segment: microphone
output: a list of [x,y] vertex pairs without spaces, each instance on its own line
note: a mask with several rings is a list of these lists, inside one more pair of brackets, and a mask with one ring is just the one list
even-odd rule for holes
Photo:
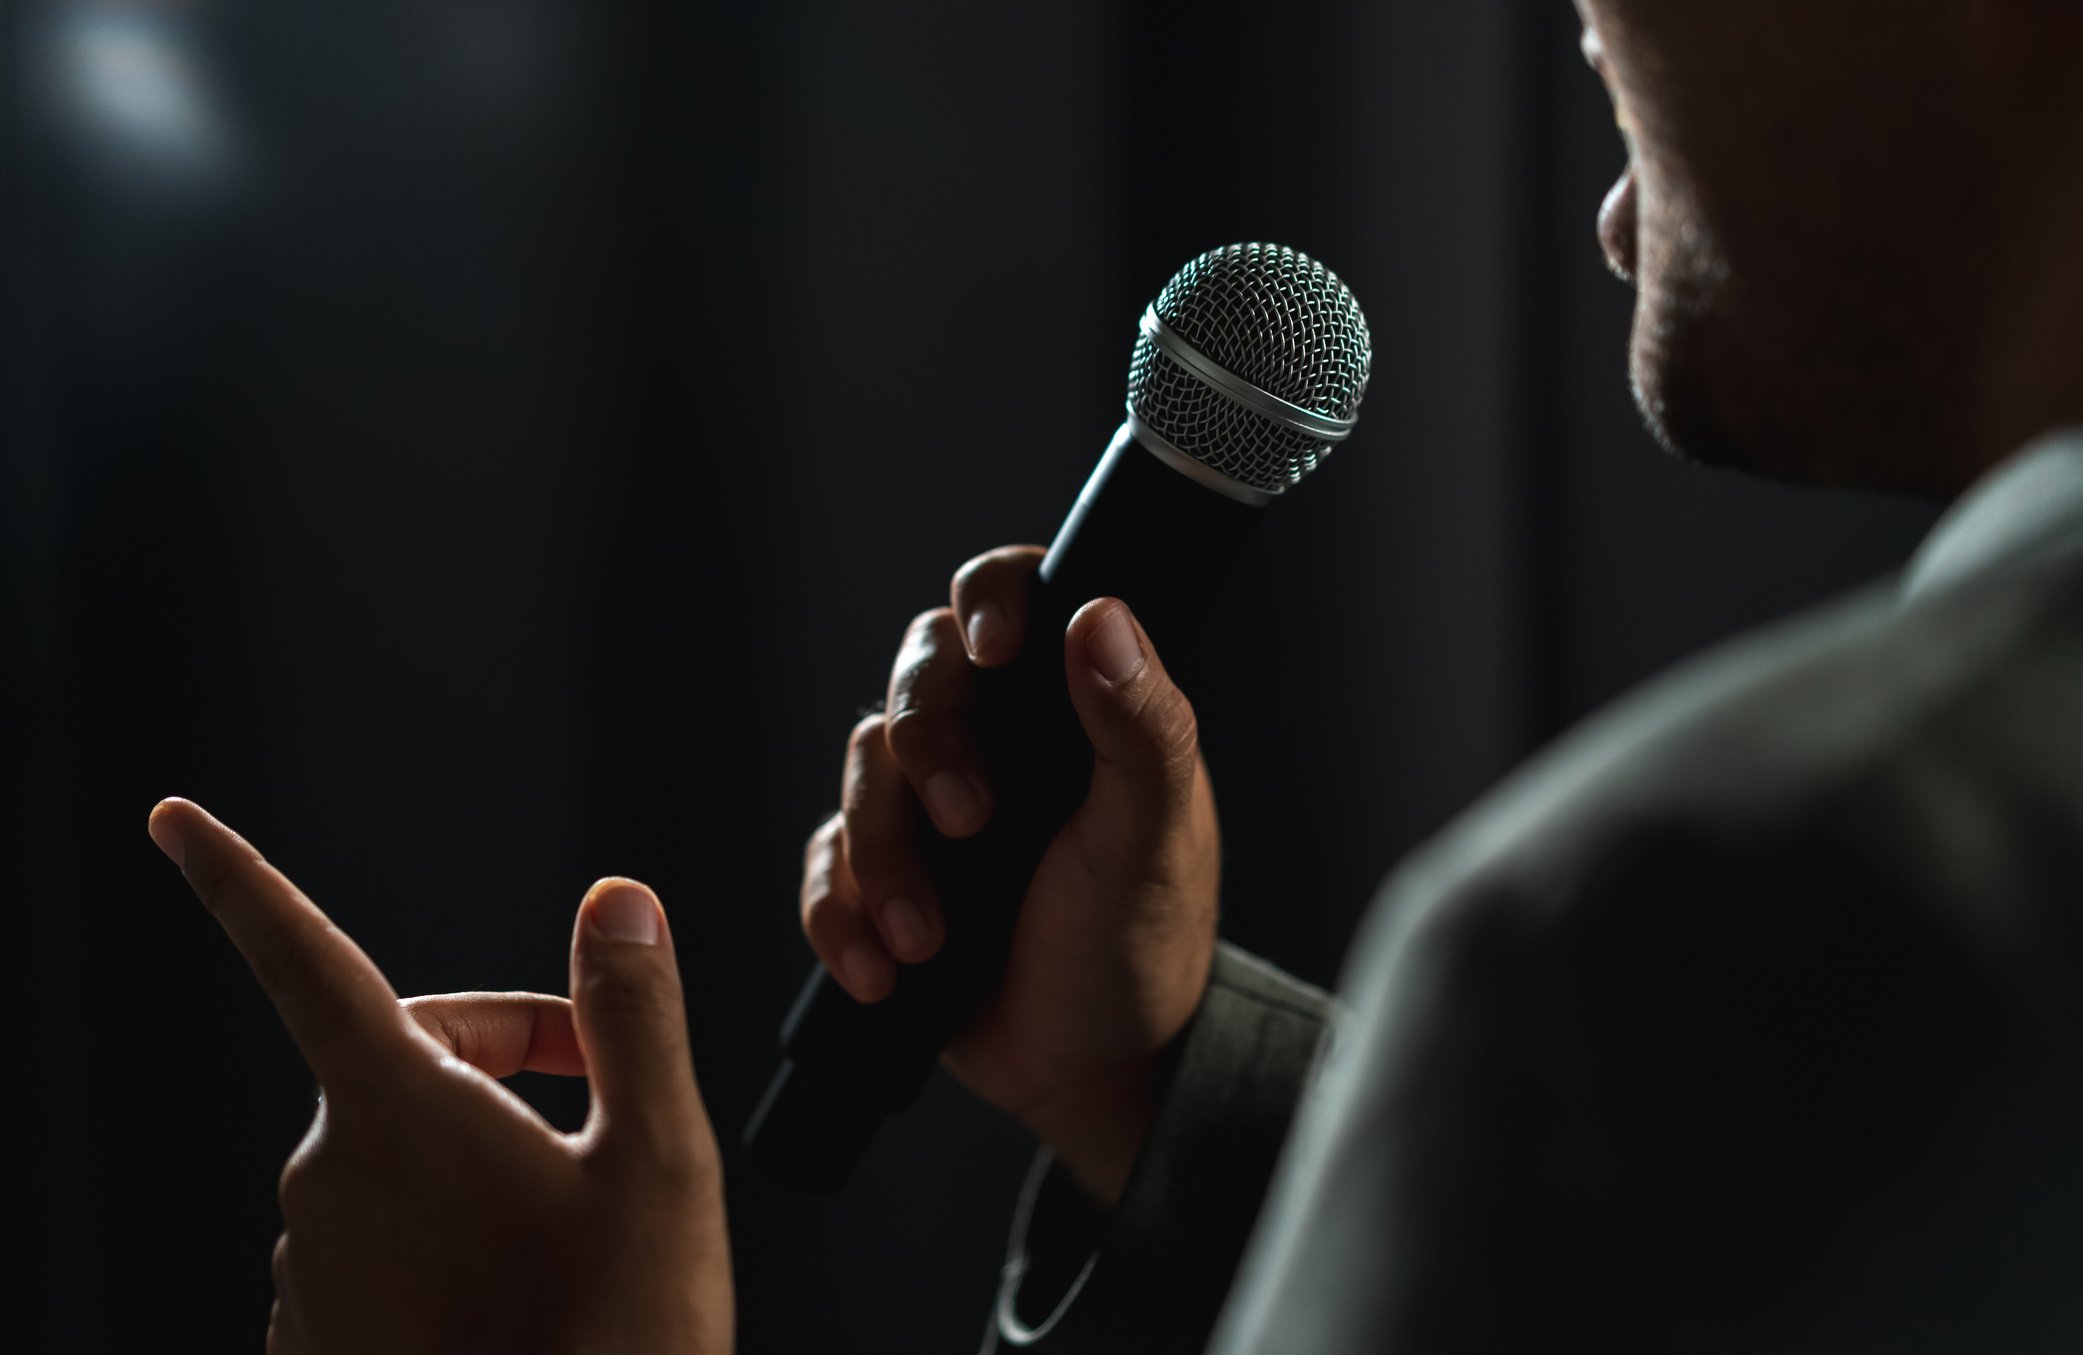
[[1310,473],[1351,434],[1371,366],[1371,336],[1356,301],[1333,272],[1299,252],[1268,244],[1237,244],[1202,254],[1177,272],[1143,314],[1130,365],[1126,417],[1055,537],[1034,582],[1021,657],[975,675],[970,718],[997,806],[987,827],[969,839],[949,840],[925,827],[921,851],[941,897],[943,948],[924,964],[900,967],[895,990],[878,1004],[857,1004],[820,966],[814,970],[781,1027],[782,1062],[744,1130],[742,1145],[770,1176],[800,1188],[827,1193],[842,1186],[883,1119],[911,1105],[944,1046],[997,994],[1022,898],[1045,849],[1085,797],[1093,756],[1065,689],[1061,637],[1075,610],[1096,597],[1117,596],[1132,609],[1176,677],[1187,669],[1217,593],[1267,505]]

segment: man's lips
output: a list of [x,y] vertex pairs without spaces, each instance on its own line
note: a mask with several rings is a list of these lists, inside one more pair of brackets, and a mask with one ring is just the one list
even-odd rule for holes
[[1623,281],[1633,282],[1636,273],[1638,248],[1638,196],[1634,171],[1631,165],[1607,195],[1599,213],[1598,232],[1609,266]]

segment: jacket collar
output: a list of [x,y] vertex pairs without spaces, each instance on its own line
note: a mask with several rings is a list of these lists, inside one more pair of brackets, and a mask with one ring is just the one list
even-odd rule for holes
[[1921,545],[1904,573],[1902,596],[1911,601],[1979,576],[2069,540],[2083,539],[2083,425],[2053,433],[2021,450],[1989,472],[1946,512]]

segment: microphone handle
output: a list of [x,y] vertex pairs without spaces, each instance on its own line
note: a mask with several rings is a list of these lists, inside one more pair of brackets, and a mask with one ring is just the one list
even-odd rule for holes
[[1118,596],[1132,608],[1177,679],[1186,671],[1221,584],[1257,524],[1261,509],[1211,489],[1146,449],[1124,423],[1052,543],[1032,589],[1021,656],[1008,666],[977,672],[969,716],[995,799],[992,819],[978,835],[954,841],[924,827],[921,848],[939,895],[946,939],[941,950],[923,965],[900,966],[895,990],[879,1004],[857,1004],[820,966],[814,968],[781,1029],[782,1062],[742,1135],[745,1148],[767,1173],[788,1184],[827,1193],[842,1186],[882,1120],[911,1104],[946,1043],[984,1009],[1000,988],[1021,901],[1042,854],[1087,795],[1093,755],[1065,688],[1062,636],[1075,610],[1096,597]]

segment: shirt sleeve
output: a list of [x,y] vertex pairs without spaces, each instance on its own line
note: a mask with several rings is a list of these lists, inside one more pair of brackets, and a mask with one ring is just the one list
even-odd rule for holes
[[1335,1012],[1328,995],[1225,943],[1219,944],[1200,1010],[1166,1055],[1167,1085],[1156,1120],[1116,1209],[1108,1213],[1091,1201],[1045,1148],[1038,1156],[1019,1200],[986,1355],[1025,1351],[1046,1355],[1184,1355],[1203,1350],[1259,1211],[1277,1157]]

